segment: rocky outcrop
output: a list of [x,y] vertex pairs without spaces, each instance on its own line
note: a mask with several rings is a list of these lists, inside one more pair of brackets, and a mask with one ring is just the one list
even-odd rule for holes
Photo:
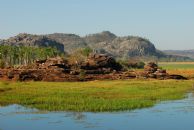
[[[45,59],[47,60],[39,60],[34,63],[35,64],[24,66],[20,66],[16,68],[6,69],[2,69],[0,72],[0,79],[6,78],[12,80],[26,81],[30,80],[39,81],[75,81],[92,80],[96,78],[99,79],[101,77],[99,76],[104,77],[104,76],[100,74],[110,74],[114,72],[118,72],[121,69],[119,65],[115,60],[115,59],[109,56],[102,54],[91,54],[86,61],[82,64],[78,66],[76,65],[69,64],[68,61],[60,57]],[[118,78],[118,76],[108,75],[109,79],[114,78]],[[75,66],[77,66],[76,70]]]
[[37,67],[39,68],[37,69],[46,69],[50,68],[54,67],[52,68],[56,67],[65,69],[69,69],[69,66],[67,61],[60,57],[55,57],[57,58],[50,58],[46,60],[39,60],[35,62]]
[[158,67],[158,65],[153,62],[152,62],[148,63],[148,64],[144,66],[144,73],[147,78],[152,78],[163,79],[168,77],[168,75],[166,71],[167,70],[164,70]]
[[151,73],[155,73],[158,69],[158,65],[153,62],[151,62],[147,64],[144,66],[144,71],[149,74]]
[[30,66],[21,66],[17,68],[10,68],[0,69],[0,79],[3,80],[25,81],[33,80],[34,81],[56,81],[60,82],[67,81],[81,81],[98,80],[111,79],[109,80],[122,79],[126,79],[143,78],[166,79],[175,79],[179,80],[181,79],[183,80],[188,79],[180,75],[170,75],[165,71],[167,70],[160,69],[156,64],[152,62],[145,65],[144,70],[143,72],[133,71],[124,71],[120,68],[118,66],[120,65],[111,57],[106,55],[98,54],[91,54],[86,62],[79,66],[81,68],[77,69],[76,69],[65,60],[59,57],[54,58],[50,58],[46,60],[36,61],[36,63]]
[[152,62],[148,63],[148,64],[144,66],[144,72],[138,74],[138,77],[150,78],[161,79],[176,79],[180,80],[180,79],[184,80],[188,79],[187,78],[180,75],[171,75],[166,72],[166,70],[159,68],[158,65],[153,62]]
[[108,72],[110,73],[112,71],[120,71],[122,69],[121,65],[117,63],[113,57],[103,54],[90,54],[86,62],[81,65],[81,69],[88,70],[99,70],[103,71],[107,73]]

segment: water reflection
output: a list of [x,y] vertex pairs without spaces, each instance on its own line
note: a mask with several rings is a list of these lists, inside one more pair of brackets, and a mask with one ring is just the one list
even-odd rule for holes
[[50,130],[88,130],[86,129],[95,130],[139,130],[170,130],[174,129],[179,130],[193,130],[194,128],[193,119],[194,121],[194,94],[189,94],[187,98],[183,100],[166,102],[163,102],[151,108],[144,109],[131,111],[110,113],[106,112],[102,113],[89,113],[83,112],[85,113],[75,112],[51,112],[39,111],[36,109],[31,109],[27,108],[17,105],[13,105],[5,107],[0,107],[0,130],[37,130],[41,129]]

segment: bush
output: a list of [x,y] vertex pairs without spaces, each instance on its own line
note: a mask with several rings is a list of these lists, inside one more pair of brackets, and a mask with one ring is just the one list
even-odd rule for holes
[[138,62],[134,62],[123,60],[119,60],[121,61],[118,61],[122,66],[124,69],[124,70],[133,69],[131,68],[140,69],[144,68],[145,63],[140,61]]
[[141,61],[137,63],[137,68],[140,69],[144,68],[145,64],[145,63]]
[[[70,63],[72,65],[77,65],[78,66],[84,62],[85,60],[86,62],[87,57],[83,55],[81,50],[79,49],[78,49],[74,51],[67,57],[68,63]],[[78,67],[77,69],[79,69]]]
[[119,60],[118,63],[122,66],[123,70],[128,70],[129,69],[128,64],[126,60]]
[[82,55],[87,56],[88,57],[91,52],[92,54],[92,49],[88,47],[86,48],[82,48],[81,51]]

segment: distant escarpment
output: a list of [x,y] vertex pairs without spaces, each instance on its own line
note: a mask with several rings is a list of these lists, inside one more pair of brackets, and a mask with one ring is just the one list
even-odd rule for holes
[[53,33],[55,34],[42,35],[20,34],[14,37],[12,37],[6,40],[1,40],[0,44],[6,45],[27,46],[47,47],[49,46],[57,48],[57,49],[66,53],[71,53],[75,50],[79,48],[91,48],[94,52],[107,54],[116,57],[114,58],[124,59],[135,58],[147,60],[149,59],[152,60],[154,59],[166,61],[166,60],[171,61],[180,61],[191,60],[191,58],[184,56],[177,56],[165,54],[165,53],[156,49],[153,43],[152,43],[148,40],[147,39],[135,36],[131,36],[119,37],[112,33],[108,31],[104,31],[104,32],[93,34],[88,35],[84,37],[81,37],[77,35],[73,34]]
[[9,45],[14,46],[12,45],[19,46],[27,46],[44,47],[54,47],[63,52],[64,50],[64,45],[60,43],[55,40],[49,38],[49,37],[42,35],[34,35],[30,34],[22,33],[14,37],[12,37],[6,40],[2,40],[1,45]]
[[59,42],[57,43],[61,43],[64,47],[64,51],[68,53],[70,53],[74,50],[78,48],[84,48],[88,46],[84,39],[77,35],[73,34],[69,34],[57,33],[53,33],[55,34],[44,35],[47,37],[53,40]]
[[165,54],[174,55],[186,57],[184,56],[189,57],[190,57],[194,59],[194,50],[164,50],[163,52],[167,53]]

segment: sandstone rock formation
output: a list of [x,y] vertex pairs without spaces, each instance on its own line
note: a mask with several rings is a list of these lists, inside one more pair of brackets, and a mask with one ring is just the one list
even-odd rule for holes
[[108,71],[109,73],[114,70],[115,71],[120,71],[122,67],[121,66],[121,65],[117,63],[113,57],[103,54],[90,54],[86,62],[81,65],[81,69],[88,70],[97,70],[101,71],[100,70],[103,72],[104,70],[107,74]]
[[[100,79],[106,78],[111,79],[118,79],[120,75],[112,75],[111,73],[120,71],[121,69],[121,65],[120,67],[118,63],[116,63],[115,59],[109,56],[100,54],[91,54],[88,58],[82,65],[78,66],[80,68],[76,69],[75,70],[74,65],[68,63],[68,61],[60,57],[45,59],[47,60],[39,60],[34,63],[35,64],[24,66],[20,66],[16,68],[14,68],[4,69],[0,70],[0,79],[6,79],[24,81],[32,80],[37,81],[78,81]],[[108,75],[103,75],[103,74],[107,74]]]
[[181,79],[185,80],[188,79],[180,75],[169,75],[166,71],[166,70],[159,68],[158,65],[153,62],[149,62],[148,64],[144,66],[144,72],[139,74],[138,77],[150,78],[161,79]]
[[145,65],[144,70],[143,72],[129,71],[122,71],[122,69],[118,67],[120,65],[111,57],[103,54],[92,54],[85,63],[80,66],[79,70],[75,69],[71,66],[73,65],[69,65],[67,61],[59,57],[54,58],[50,58],[46,60],[36,61],[36,63],[30,66],[21,66],[17,68],[10,68],[0,69],[0,79],[3,80],[27,81],[31,80],[36,81],[61,81],[59,82],[68,81],[79,81],[98,80],[111,79],[109,80],[122,79],[127,79],[142,78],[166,79],[188,79],[180,75],[170,75],[165,71],[167,70],[160,69],[156,64],[152,62]]
[[152,62],[148,63],[148,64],[144,66],[144,72],[148,78],[152,78],[163,79],[167,77],[168,75],[166,71],[167,70],[160,69],[157,64],[156,64]]

